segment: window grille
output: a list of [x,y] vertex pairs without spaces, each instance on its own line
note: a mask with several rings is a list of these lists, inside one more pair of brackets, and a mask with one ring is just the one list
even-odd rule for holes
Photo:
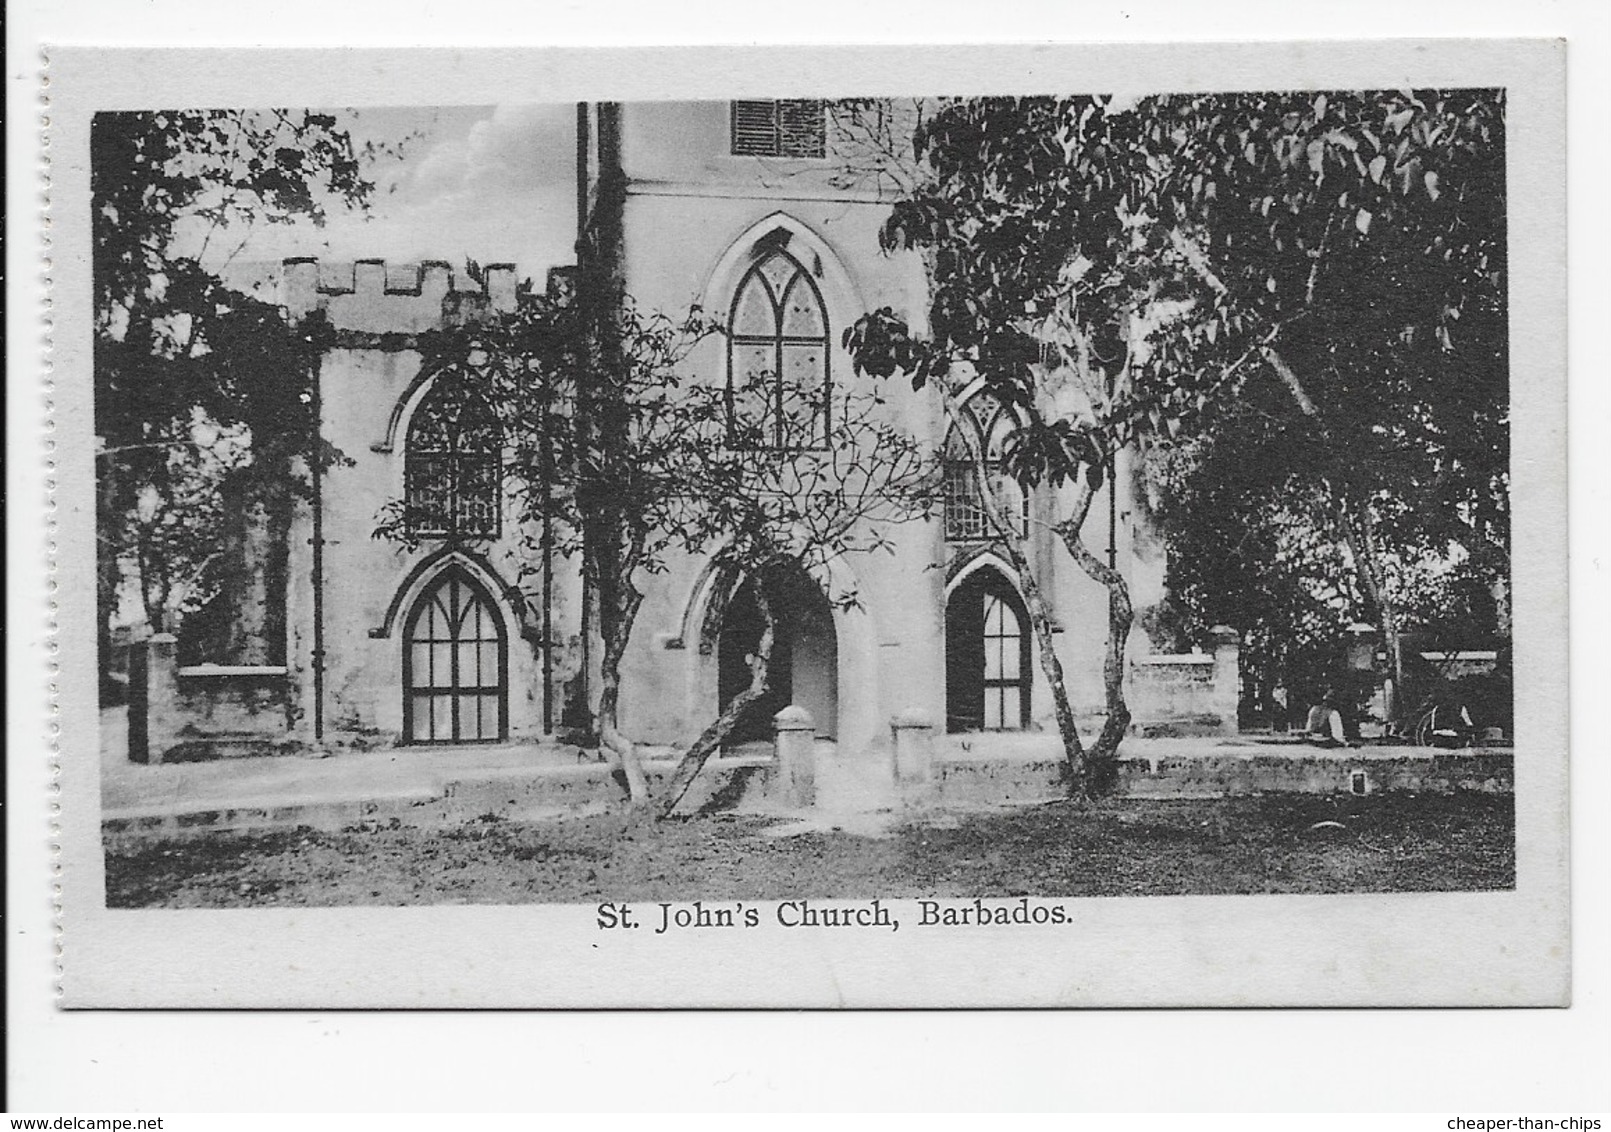
[[997,538],[982,500],[978,471],[966,440],[956,429],[967,428],[983,451],[988,484],[1003,515],[1016,522],[1014,533],[1022,538],[1028,530],[1028,499],[1022,488],[1005,473],[1002,466],[1005,443],[1016,424],[1009,410],[993,394],[979,393],[963,406],[964,420],[954,422],[945,442],[943,494],[945,539],[952,542],[985,541]]
[[467,536],[497,537],[501,525],[501,432],[490,404],[461,375],[443,375],[435,380],[411,417],[405,457],[405,502],[408,527],[416,535],[431,537]]
[[1033,682],[1028,612],[1012,584],[991,565],[973,571],[952,589],[945,611],[946,716],[948,732],[1021,730],[1030,725]]
[[736,291],[729,317],[727,405],[730,443],[740,448],[797,449],[825,446],[829,432],[829,326],[825,304],[815,282],[795,258],[782,250],[771,252],[749,269]]
[[980,499],[976,469],[964,449],[959,458],[948,452],[944,470],[944,500],[945,534],[948,541],[986,540],[988,520]]
[[731,151],[733,155],[796,158],[821,158],[825,156],[826,130],[825,103],[821,100],[758,100],[732,102]]
[[1018,730],[1027,725],[1029,691],[1027,663],[1027,640],[1018,611],[1000,596],[987,592],[984,596],[984,616],[983,729],[989,731]]
[[405,734],[409,743],[495,742],[507,735],[506,639],[490,599],[466,573],[452,568],[419,601],[409,619],[405,657]]

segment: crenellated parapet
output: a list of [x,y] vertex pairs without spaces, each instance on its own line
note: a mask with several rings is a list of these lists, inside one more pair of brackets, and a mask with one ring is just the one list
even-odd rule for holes
[[490,311],[512,310],[516,302],[517,278],[514,264],[489,264],[482,269],[484,283],[474,281],[443,260],[390,266],[384,260],[365,259],[343,264],[326,264],[314,258],[300,257],[283,261],[283,300],[290,317],[295,321],[321,309],[339,335],[404,337],[481,316]]

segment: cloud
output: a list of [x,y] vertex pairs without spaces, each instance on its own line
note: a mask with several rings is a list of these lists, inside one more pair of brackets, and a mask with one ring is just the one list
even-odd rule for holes
[[483,107],[393,108],[360,111],[353,120],[355,139],[393,143],[409,136],[400,161],[375,169],[382,187],[367,215],[332,211],[327,224],[260,225],[246,235],[237,263],[273,263],[290,256],[312,256],[333,264],[378,257],[399,265],[431,258],[461,265],[467,257],[483,262],[511,262],[541,285],[548,267],[574,262],[574,109],[567,104]]
[[405,195],[420,204],[431,199],[504,191],[537,192],[574,182],[574,110],[564,104],[506,105],[497,106],[463,130],[455,130],[440,138],[421,158],[405,186]]

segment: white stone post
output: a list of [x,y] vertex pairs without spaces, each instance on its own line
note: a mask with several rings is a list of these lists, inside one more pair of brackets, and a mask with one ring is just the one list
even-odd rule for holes
[[1345,696],[1345,716],[1351,718],[1360,701],[1367,701],[1365,716],[1357,721],[1362,737],[1381,737],[1393,715],[1384,675],[1377,670],[1376,655],[1380,637],[1378,627],[1357,621],[1348,627],[1348,639],[1345,650],[1345,685],[1338,690]]
[[[143,662],[131,666],[131,688],[130,761],[159,764],[176,743],[183,724],[183,711],[180,702],[178,680],[177,640],[173,634],[160,633],[132,646],[144,653]],[[135,695],[143,699],[143,711],[133,705]],[[138,689],[133,686],[137,677],[142,686]]]
[[897,788],[904,798],[924,797],[936,786],[933,765],[933,722],[923,710],[913,707],[903,711],[891,721],[894,753],[894,772]]
[[1346,667],[1353,672],[1369,672],[1375,670],[1375,655],[1377,647],[1377,630],[1375,626],[1364,623],[1355,623],[1348,626],[1349,639],[1346,651]]
[[1218,625],[1209,630],[1214,642],[1213,655],[1213,701],[1220,720],[1221,734],[1233,735],[1239,732],[1238,713],[1240,694],[1239,652],[1240,648],[1239,633],[1227,625]]
[[300,321],[317,308],[319,295],[320,268],[318,259],[304,257],[296,257],[283,260],[283,298],[289,317],[293,322]]
[[775,746],[781,800],[791,808],[811,807],[815,801],[815,725],[808,711],[798,705],[789,705],[774,716]]

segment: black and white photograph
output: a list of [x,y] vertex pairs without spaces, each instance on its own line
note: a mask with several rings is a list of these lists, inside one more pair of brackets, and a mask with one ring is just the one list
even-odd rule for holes
[[[93,516],[93,554],[73,561],[79,684],[61,754],[80,841],[65,883],[64,987],[86,1005],[272,1004],[275,991],[138,985],[107,968],[121,924],[155,939],[283,926],[295,937],[326,914],[365,926],[332,948],[414,964],[418,1005],[448,1005],[435,958],[382,942],[387,914],[495,912],[504,931],[557,932],[600,965],[673,966],[689,948],[733,969],[731,986],[668,979],[654,991],[598,970],[563,989],[516,991],[507,1005],[1406,1004],[1421,992],[1446,1005],[1559,1001],[1566,955],[1527,960],[1534,982],[1473,979],[1488,947],[1522,963],[1516,939],[1462,942],[1478,967],[1422,980],[1428,958],[1383,937],[1357,971],[1331,983],[1297,970],[1260,993],[1212,981],[1082,982],[1038,1000],[1004,962],[978,971],[978,956],[1058,955],[1095,917],[1140,917],[1194,951],[1190,921],[1279,939],[1376,920],[1369,930],[1406,933],[1418,915],[1522,919],[1540,955],[1563,941],[1564,880],[1548,846],[1564,836],[1564,683],[1543,532],[1559,526],[1565,484],[1546,443],[1565,418],[1558,350],[1539,338],[1560,196],[1517,181],[1517,153],[1545,147],[1556,75],[1545,47],[1536,90],[1483,67],[1441,68],[1462,81],[1172,85],[1166,67],[1094,88],[1076,70],[1004,94],[947,77],[901,95],[843,89],[462,100],[156,105],[80,100],[64,163],[77,162],[84,193],[57,211],[80,230],[79,514]],[[866,956],[861,985],[773,971],[798,954]],[[80,908],[107,938],[76,969],[72,917]],[[395,1004],[347,983],[331,1003]],[[285,989],[289,1005],[325,1002],[312,984]]]

